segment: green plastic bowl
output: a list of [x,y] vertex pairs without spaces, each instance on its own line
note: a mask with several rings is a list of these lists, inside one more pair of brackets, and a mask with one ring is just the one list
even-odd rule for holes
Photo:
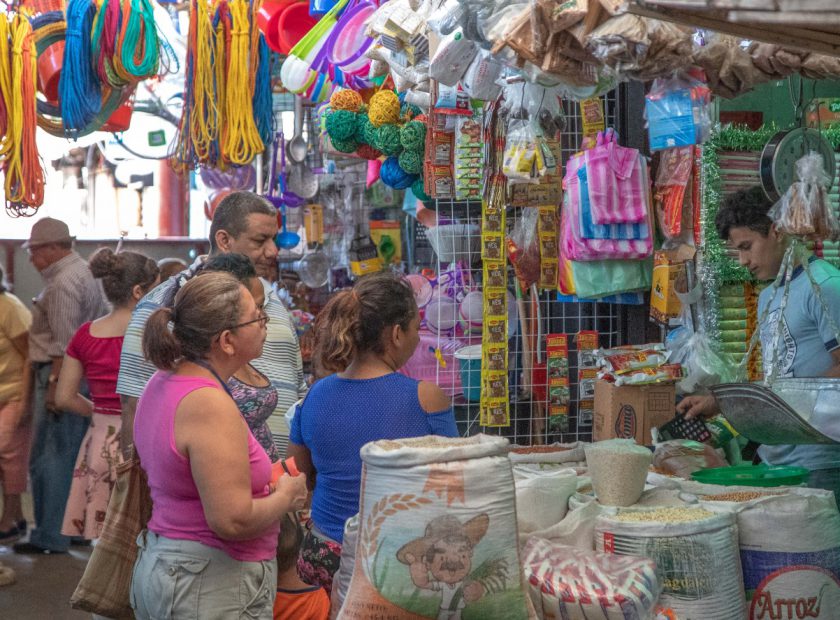
[[801,467],[777,466],[761,466],[743,466],[701,469],[692,474],[693,479],[702,483],[722,485],[727,486],[736,485],[762,487],[793,486],[801,485],[807,481],[810,471]]

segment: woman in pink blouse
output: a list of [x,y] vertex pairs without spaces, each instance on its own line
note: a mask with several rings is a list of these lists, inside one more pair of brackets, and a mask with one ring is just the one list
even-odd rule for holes
[[[115,467],[122,460],[119,445],[121,422],[120,398],[115,392],[123,338],[133,310],[137,303],[158,281],[159,270],[155,261],[139,253],[123,252],[117,254],[105,247],[90,257],[89,265],[94,277],[101,280],[105,294],[112,307],[111,313],[81,326],[70,341],[63,361],[56,391],[56,399],[59,409],[91,417],[90,425],[82,443],[74,471],[61,533],[67,536],[94,539],[100,535],[112,489],[116,481]],[[83,378],[87,383],[90,399],[82,395],[79,390]]]

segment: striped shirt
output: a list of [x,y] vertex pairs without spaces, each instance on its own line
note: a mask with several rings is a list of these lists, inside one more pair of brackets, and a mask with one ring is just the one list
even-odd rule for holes
[[30,362],[48,362],[54,357],[62,357],[68,344],[75,333],[83,323],[97,319],[108,312],[108,306],[100,286],[93,276],[86,261],[76,251],[71,253],[41,271],[41,275],[45,283],[45,287],[33,301],[33,318],[29,340]]
[[[273,438],[282,456],[286,454],[289,431],[284,413],[306,393],[300,349],[295,329],[288,311],[269,283],[262,279],[265,291],[265,300],[264,310],[270,319],[267,325],[267,335],[261,356],[252,362],[253,366],[267,377],[277,392],[277,406],[267,422]],[[139,398],[148,382],[157,369],[143,355],[142,340],[146,322],[153,312],[162,307],[174,288],[182,281],[191,277],[205,258],[200,256],[190,268],[162,283],[146,295],[136,306],[124,338],[116,393],[125,396]]]

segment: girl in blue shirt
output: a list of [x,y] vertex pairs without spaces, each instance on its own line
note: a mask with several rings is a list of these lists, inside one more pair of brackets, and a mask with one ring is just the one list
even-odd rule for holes
[[435,384],[415,380],[396,372],[409,360],[419,343],[420,316],[411,287],[401,276],[386,271],[361,278],[353,289],[338,293],[320,313],[314,327],[316,360],[324,371],[335,373],[317,382],[295,414],[291,426],[289,455],[294,457],[300,471],[306,474],[313,491],[310,523],[303,545],[298,567],[302,578],[313,585],[321,585],[330,591],[333,575],[338,568],[345,521],[358,512],[362,464],[358,451],[367,442],[429,435],[458,436],[449,397]]

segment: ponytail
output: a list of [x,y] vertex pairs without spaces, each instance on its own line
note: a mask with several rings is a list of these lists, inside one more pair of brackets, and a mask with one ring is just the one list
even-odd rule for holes
[[331,299],[319,314],[314,326],[315,334],[315,359],[325,371],[343,372],[358,354],[369,352],[380,354],[384,352],[383,333],[397,324],[405,330],[417,315],[418,311],[412,288],[402,276],[386,271],[362,277],[352,290],[341,292]]
[[176,361],[182,357],[182,348],[178,339],[170,329],[169,324],[173,319],[173,309],[164,307],[157,310],[149,317],[145,327],[142,343],[145,357],[158,368],[164,370],[171,370],[175,365]]
[[323,369],[332,372],[343,372],[351,362],[356,353],[357,334],[360,321],[359,304],[353,290],[347,290],[339,293],[332,298],[318,315],[313,328],[315,332],[315,355]]

